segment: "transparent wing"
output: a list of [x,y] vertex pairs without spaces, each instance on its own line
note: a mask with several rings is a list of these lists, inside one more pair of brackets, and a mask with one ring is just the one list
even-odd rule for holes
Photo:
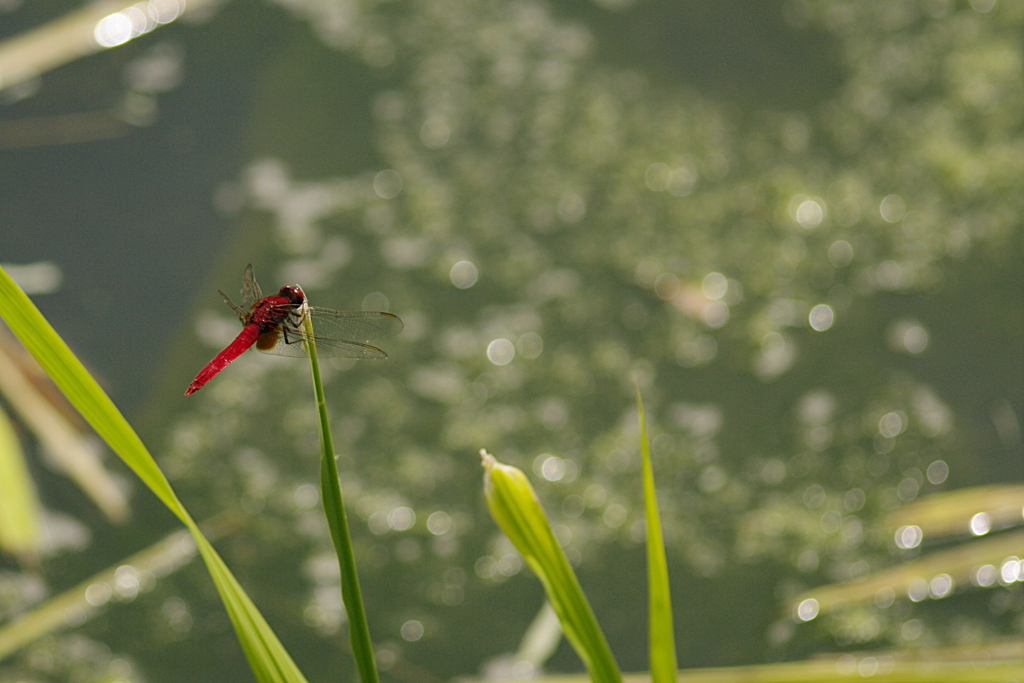
[[374,311],[339,311],[314,307],[309,307],[316,339],[318,343],[321,337],[335,339],[343,339],[358,342],[362,342],[389,337],[399,334],[405,327],[400,318],[390,313]]
[[225,302],[237,315],[243,324],[245,324],[248,311],[237,305],[225,294],[222,291],[218,290],[218,292],[222,297]]
[[[351,358],[356,359],[387,359],[387,354],[378,348],[365,344],[343,340],[331,340],[331,344],[321,343],[326,341],[317,335],[317,352],[319,357]],[[307,353],[301,337],[290,335],[287,342],[282,333],[273,347],[259,350],[272,355],[291,357],[306,357]]]
[[[337,311],[311,307],[311,313],[318,356],[363,359],[383,359],[388,357],[385,352],[364,342],[374,339],[388,337],[398,334],[404,326],[400,318],[389,313],[368,311]],[[304,341],[305,335],[301,320],[295,316],[287,319],[278,329],[263,335],[256,345],[259,350],[274,355],[297,357],[306,357]]]
[[247,316],[257,301],[263,297],[259,286],[254,279],[252,264],[248,264],[243,276],[243,285],[241,290],[242,298],[242,306],[235,304],[223,291],[217,290],[227,305],[234,311],[241,321],[245,324]]
[[254,277],[253,268],[252,264],[248,264],[243,275],[243,284],[241,289],[242,299],[242,303],[241,308],[247,311],[252,309],[253,305],[263,297],[261,290]]

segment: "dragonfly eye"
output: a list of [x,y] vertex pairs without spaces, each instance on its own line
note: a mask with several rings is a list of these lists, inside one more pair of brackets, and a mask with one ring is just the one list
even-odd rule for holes
[[288,299],[293,304],[298,305],[303,303],[304,299],[304,295],[301,289],[297,286],[283,286],[279,292],[279,296]]

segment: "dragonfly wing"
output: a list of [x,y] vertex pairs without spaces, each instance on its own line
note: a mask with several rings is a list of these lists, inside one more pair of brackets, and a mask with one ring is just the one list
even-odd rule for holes
[[307,357],[303,331],[289,323],[284,323],[275,330],[261,335],[260,341],[257,345],[257,350],[273,355],[291,357]]
[[247,311],[230,300],[222,291],[218,290],[218,292],[222,297],[227,305],[229,305],[243,323],[244,324],[246,323]]
[[252,264],[248,264],[243,275],[243,284],[241,289],[242,299],[242,309],[251,310],[252,306],[263,297],[261,290],[255,279]]
[[318,356],[325,357],[367,359],[387,359],[387,355],[384,351],[368,344],[348,340],[321,336],[318,332],[315,337]]
[[[315,337],[318,356],[360,359],[386,359],[388,354],[377,348],[360,342],[323,336],[316,332]],[[307,357],[303,331],[287,323],[281,327],[276,339],[276,344],[268,348],[259,348],[263,352],[273,355],[292,357]]]
[[319,345],[321,338],[362,342],[394,336],[403,331],[404,325],[400,318],[390,313],[373,311],[337,311],[329,309],[310,307],[314,332]]
[[[342,312],[329,309],[310,308],[318,356],[363,359],[382,359],[388,357],[385,352],[364,342],[397,334],[403,329],[403,322],[391,313],[368,311],[356,311]],[[305,328],[298,316],[289,316],[280,324],[275,343],[265,345],[259,349],[270,354],[294,357],[305,357]]]

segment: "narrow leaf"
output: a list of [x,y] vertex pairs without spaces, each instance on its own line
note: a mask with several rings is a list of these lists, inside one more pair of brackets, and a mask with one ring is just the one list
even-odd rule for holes
[[43,380],[43,371],[34,360],[7,331],[6,327],[0,327],[0,390],[23,424],[34,434],[51,465],[71,478],[113,522],[120,524],[128,520],[130,511],[126,495],[102,463],[100,443],[81,421],[71,417],[71,407],[63,404],[63,397],[47,395],[32,377]]
[[0,549],[16,555],[27,561],[34,559],[39,540],[39,506],[34,485],[28,472],[20,442],[4,410],[0,407]]
[[[1013,643],[996,641],[987,643],[972,643],[961,648],[916,648],[908,650],[868,651],[818,655],[814,659],[794,662],[681,670],[675,683],[853,683],[863,681],[876,681],[880,683],[1004,683],[1021,680],[1020,647]],[[586,675],[560,675],[530,679],[532,683],[589,683]],[[624,675],[624,683],[646,683],[651,680],[646,673],[633,673]]]
[[901,527],[913,525],[919,528],[924,538],[930,541],[951,537],[977,535],[991,529],[1000,529],[1021,524],[1024,520],[1021,513],[1024,503],[1024,484],[991,484],[929,494],[902,506],[887,516],[886,525],[894,532]]
[[677,667],[670,591],[663,535],[661,529],[643,403],[638,384],[634,380],[639,420],[645,517],[649,604],[649,661],[652,683],[673,683],[676,679]]
[[943,574],[947,575],[954,585],[967,585],[976,578],[979,567],[991,564],[995,572],[1010,558],[1024,556],[1024,531],[1014,531],[974,540],[928,554],[875,572],[855,582],[825,585],[797,595],[789,601],[788,607],[800,620],[807,621],[817,616],[852,604],[870,602],[876,599],[878,592],[883,590],[892,591],[893,595],[908,595],[915,584]]
[[116,572],[122,567],[128,566],[140,573],[150,572],[157,576],[165,576],[185,564],[195,556],[196,546],[186,530],[179,530],[144,550],[120,561],[63,593],[48,600],[0,627],[0,661],[35,640],[73,624],[78,625],[91,616],[102,604],[94,595],[87,599],[87,593],[91,588],[94,594],[113,596],[116,588]]

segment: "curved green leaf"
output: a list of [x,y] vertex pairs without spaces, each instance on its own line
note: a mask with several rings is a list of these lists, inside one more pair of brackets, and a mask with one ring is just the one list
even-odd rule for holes
[[552,532],[546,516],[533,488],[521,470],[500,463],[483,449],[480,453],[485,473],[485,496],[492,516],[540,579],[567,637],[583,661],[595,683],[621,683],[622,676],[589,604],[567,559]]

